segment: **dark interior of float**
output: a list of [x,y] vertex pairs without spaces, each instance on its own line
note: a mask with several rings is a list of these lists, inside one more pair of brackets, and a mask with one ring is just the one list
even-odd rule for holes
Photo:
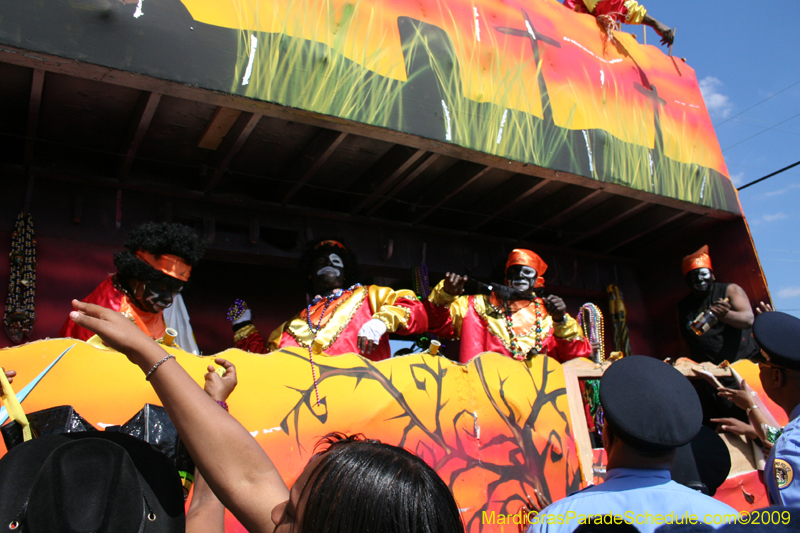
[[[31,339],[55,337],[68,314],[71,298],[83,298],[114,269],[111,255],[120,249],[127,231],[146,220],[175,221],[192,226],[206,238],[209,250],[183,294],[201,351],[210,355],[231,346],[233,338],[224,312],[235,298],[246,298],[261,331],[269,331],[305,305],[303,273],[297,271],[298,254],[307,240],[329,236],[343,239],[358,255],[365,280],[394,287],[412,288],[412,268],[426,263],[433,285],[449,270],[488,280],[500,280],[507,252],[516,247],[532,248],[548,262],[546,290],[564,297],[573,316],[582,303],[593,302],[605,312],[607,349],[614,349],[606,286],[616,284],[624,296],[633,352],[666,358],[680,349],[675,305],[686,292],[680,271],[680,258],[709,243],[718,279],[740,284],[754,301],[769,297],[743,216],[550,169],[523,164],[417,136],[66,59],[4,48],[0,53],[0,253],[7,258],[16,214],[26,210],[34,216],[37,246],[36,324]],[[0,279],[8,280],[9,261],[0,261]],[[458,354],[453,345],[444,352]],[[3,335],[0,346],[11,344]]]

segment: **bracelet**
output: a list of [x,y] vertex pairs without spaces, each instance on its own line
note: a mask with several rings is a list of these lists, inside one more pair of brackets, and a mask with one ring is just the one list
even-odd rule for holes
[[759,407],[759,406],[754,404],[746,409],[746,413],[748,416],[753,409],[758,409]]
[[229,412],[229,408],[227,403],[225,402],[227,401],[215,401],[227,412]]
[[168,360],[173,358],[174,360],[175,356],[171,354],[168,354],[168,355],[156,363],[155,364],[146,374],[145,378],[148,382],[153,373],[164,363]]

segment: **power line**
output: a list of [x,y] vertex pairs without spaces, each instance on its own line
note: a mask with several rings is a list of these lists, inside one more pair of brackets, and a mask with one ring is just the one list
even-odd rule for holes
[[771,130],[778,126],[791,120],[799,116],[800,116],[800,113],[792,116],[788,118],[783,121],[776,124],[757,133],[738,142],[734,144],[729,146],[722,150],[723,152],[727,150],[745,142],[766,132]]
[[744,110],[733,116],[726,119],[718,124],[714,125],[715,128],[741,115],[776,96],[799,84],[800,84],[800,79],[798,81],[762,100]]
[[800,165],[800,161],[799,161],[772,173],[744,185],[738,188],[737,190],[740,191],[755,184],[765,180],[771,177],[781,173],[796,166]]

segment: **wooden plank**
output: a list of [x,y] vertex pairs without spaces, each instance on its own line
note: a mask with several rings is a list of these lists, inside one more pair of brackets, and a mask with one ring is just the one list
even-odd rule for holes
[[687,214],[686,212],[680,212],[658,223],[646,226],[643,230],[628,238],[614,244],[604,250],[605,253],[610,253],[629,243],[639,239],[656,230],[681,218]]
[[246,141],[258,123],[262,115],[253,113],[244,113],[239,116],[230,133],[226,138],[223,145],[220,149],[223,155],[219,163],[216,165],[217,169],[207,184],[204,190],[206,194],[210,193],[219,183],[233,158],[239,151]]
[[56,72],[116,85],[130,87],[219,106],[224,106],[249,112],[380,139],[488,166],[591,188],[603,187],[606,191],[652,203],[725,220],[730,220],[741,217],[741,213],[731,213],[644,191],[640,191],[620,184],[603,182],[590,178],[499,157],[472,150],[450,143],[430,140],[410,134],[299,109],[187,85],[155,78],[140,74],[62,58],[52,55],[3,45],[0,49],[0,61],[16,65]]
[[40,69],[33,69],[28,114],[27,121],[23,164],[26,169],[30,168],[33,161],[35,141],[38,127],[45,71]]
[[480,221],[471,228],[474,231],[482,227],[489,222],[504,213],[516,207],[534,193],[549,183],[549,180],[542,178],[541,180],[531,187],[525,192],[510,202],[509,202],[492,214]]
[[217,150],[222,142],[229,132],[242,112],[243,111],[221,106],[215,110],[204,131],[198,144],[198,147],[211,150]]
[[578,376],[579,369],[562,366],[570,416],[570,423],[576,446],[582,481],[582,487],[593,485],[593,452],[581,394]]
[[351,211],[351,215],[355,215],[384,194],[404,173],[408,171],[424,156],[429,157],[429,153],[421,149],[416,150],[406,147],[395,146],[382,158],[365,173],[364,177],[356,182],[351,191],[358,193],[372,189],[364,199]]
[[288,180],[297,181],[296,185],[287,193],[282,202],[284,206],[299,192],[303,185],[309,182],[317,172],[328,160],[348,134],[343,132],[325,129],[321,129],[305,147],[300,158],[295,161],[290,169],[285,173]]
[[642,202],[620,213],[603,223],[595,226],[589,231],[583,235],[566,242],[564,246],[568,247],[572,246],[601,233],[620,223],[653,204],[646,202]]
[[[413,221],[414,224],[419,224],[432,213],[448,201],[459,194],[477,180],[479,180],[493,169],[487,166],[479,167],[474,167],[472,172],[461,176],[466,179],[459,185],[455,187],[436,203],[428,208],[425,212]],[[438,179],[444,180],[447,179],[443,176]],[[449,175],[449,172],[444,173]],[[458,165],[457,163],[454,167]]]
[[595,199],[601,194],[605,192],[603,189],[596,189],[588,194],[583,198],[573,203],[568,207],[556,215],[545,221],[538,224],[538,227],[527,232],[522,238],[526,239],[530,237],[534,234],[543,229],[555,227],[567,220],[575,211],[588,202],[590,202]]
[[156,93],[143,91],[138,101],[124,142],[122,146],[125,153],[125,158],[122,163],[118,172],[118,178],[123,181],[125,180],[141,143],[151,122],[159,103],[161,99],[161,95]]
[[388,194],[378,201],[367,211],[367,215],[371,215],[377,211],[382,205],[401,191],[415,179],[441,156],[438,154],[432,153],[411,172],[404,177]]

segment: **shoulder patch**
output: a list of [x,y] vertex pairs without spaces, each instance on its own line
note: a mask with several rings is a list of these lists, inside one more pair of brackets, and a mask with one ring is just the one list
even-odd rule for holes
[[776,484],[779,489],[783,489],[790,485],[793,480],[793,470],[790,464],[784,460],[775,458],[773,468]]

